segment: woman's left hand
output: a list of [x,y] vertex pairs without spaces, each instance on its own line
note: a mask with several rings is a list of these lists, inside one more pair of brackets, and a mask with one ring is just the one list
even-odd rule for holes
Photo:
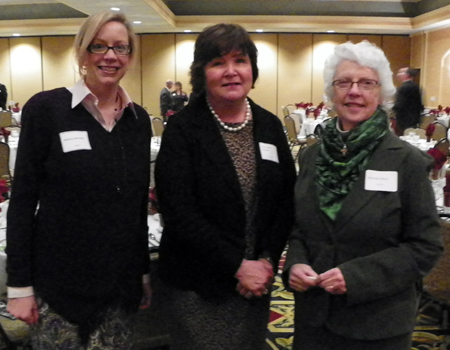
[[333,268],[320,275],[319,274],[320,281],[319,286],[323,288],[328,292],[332,294],[343,294],[347,292],[345,279],[340,269],[338,268]]
[[151,303],[152,293],[152,291],[151,286],[149,282],[144,282],[143,285],[143,296],[141,300],[141,302],[140,309],[144,309],[149,307]]

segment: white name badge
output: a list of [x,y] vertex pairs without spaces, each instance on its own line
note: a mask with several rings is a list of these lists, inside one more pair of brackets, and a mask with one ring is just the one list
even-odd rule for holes
[[279,163],[279,160],[276,146],[271,144],[259,142],[259,145],[262,159],[272,161],[278,163]]
[[68,131],[67,132],[63,132],[59,133],[63,152],[66,153],[79,150],[92,150],[89,140],[87,131]]
[[365,175],[365,190],[372,191],[397,192],[398,188],[398,172],[394,171],[382,171],[366,170]]

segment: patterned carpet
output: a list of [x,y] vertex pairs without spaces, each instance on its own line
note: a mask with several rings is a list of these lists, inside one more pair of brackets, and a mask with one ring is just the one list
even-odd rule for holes
[[[417,325],[413,334],[413,345],[412,350],[450,350],[450,331],[448,318],[450,307],[447,303],[437,300],[426,294],[425,294],[419,308],[419,314],[417,318]],[[293,325],[294,314],[294,298],[292,293],[285,290],[280,275],[281,271],[281,267],[284,263],[284,253],[280,263],[280,268],[272,289],[271,311],[265,350],[292,350],[294,323]]]

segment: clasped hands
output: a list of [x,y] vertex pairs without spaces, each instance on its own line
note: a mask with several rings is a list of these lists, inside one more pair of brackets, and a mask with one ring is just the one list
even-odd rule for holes
[[289,284],[291,288],[297,291],[303,292],[312,287],[320,287],[329,293],[334,294],[343,294],[347,292],[345,279],[340,269],[336,268],[331,269],[319,275],[309,265],[303,264],[296,264],[291,267],[289,278]]
[[261,259],[256,261],[250,260],[244,260],[236,274],[236,277],[239,281],[237,285],[237,291],[246,298],[250,298],[254,296],[258,297],[269,293],[272,284],[274,280],[273,268],[270,262],[264,259]]

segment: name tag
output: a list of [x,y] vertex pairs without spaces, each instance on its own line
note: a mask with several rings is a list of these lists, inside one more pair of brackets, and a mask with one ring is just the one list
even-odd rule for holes
[[262,159],[272,161],[278,163],[279,163],[279,160],[276,146],[271,144],[259,142],[260,151]]
[[90,150],[92,149],[90,144],[88,135],[87,131],[68,131],[67,132],[63,132],[59,133],[63,152],[66,153],[79,150]]
[[372,191],[397,192],[398,188],[398,172],[394,171],[382,171],[366,170],[365,175],[365,190]]

